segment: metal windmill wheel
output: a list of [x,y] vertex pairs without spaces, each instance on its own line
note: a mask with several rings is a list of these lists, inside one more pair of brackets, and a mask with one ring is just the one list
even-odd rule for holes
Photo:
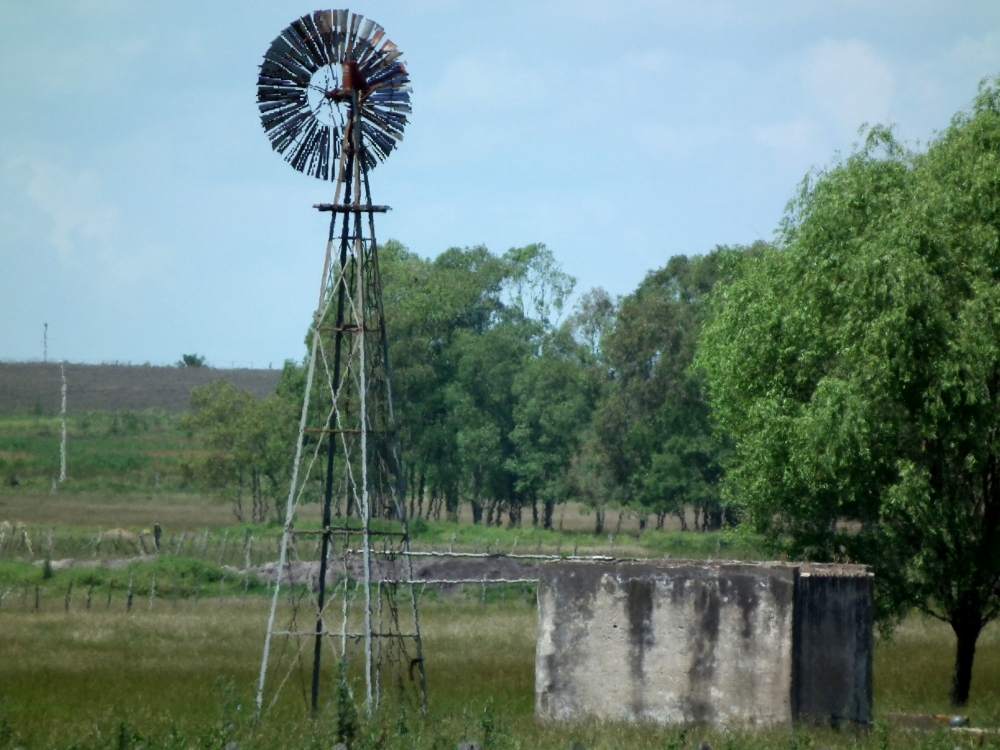
[[274,149],[297,170],[324,180],[337,180],[334,167],[340,154],[341,144],[352,116],[352,95],[356,92],[362,133],[370,146],[366,151],[364,169],[371,169],[387,157],[401,139],[411,107],[408,72],[400,58],[402,54],[376,22],[345,10],[322,10],[302,17],[288,26],[271,44],[260,67],[257,98],[262,123]]

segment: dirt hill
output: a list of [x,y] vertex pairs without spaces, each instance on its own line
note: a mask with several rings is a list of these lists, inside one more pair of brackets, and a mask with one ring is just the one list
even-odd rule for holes
[[[189,368],[123,365],[100,365],[66,364],[68,413],[77,413],[100,410],[157,410],[180,414],[190,409],[190,390],[222,378],[263,398],[273,393],[280,378],[280,370]],[[39,409],[44,413],[56,413],[60,410],[61,388],[59,363],[0,363],[0,412],[26,412]]]

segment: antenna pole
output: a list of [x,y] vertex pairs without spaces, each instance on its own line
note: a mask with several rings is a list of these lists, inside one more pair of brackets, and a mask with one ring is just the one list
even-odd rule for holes
[[47,362],[47,336],[48,326],[47,322],[44,323],[43,340],[43,362]]
[[60,369],[62,382],[61,387],[61,418],[62,422],[61,431],[61,443],[60,470],[59,483],[65,482],[67,477],[67,457],[66,453],[67,435],[67,385],[64,366],[65,362],[61,360]]

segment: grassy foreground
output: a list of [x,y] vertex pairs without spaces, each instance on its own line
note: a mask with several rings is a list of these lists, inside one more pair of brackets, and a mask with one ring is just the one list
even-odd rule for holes
[[[221,748],[234,741],[242,748],[332,748],[332,708],[316,724],[306,719],[304,699],[308,675],[293,675],[276,710],[254,728],[249,712],[265,626],[266,599],[254,595],[245,599],[162,601],[151,614],[146,606],[136,606],[130,615],[97,607],[88,612],[76,605],[67,613],[57,601],[37,612],[11,607],[0,608],[0,748],[106,748],[110,750]],[[878,723],[870,733],[816,729],[743,735],[606,724],[546,726],[533,722],[535,608],[523,598],[483,607],[474,598],[426,599],[422,606],[430,700],[430,717],[392,713],[362,724],[356,748],[454,748],[463,740],[482,741],[488,749],[568,748],[577,740],[586,748],[661,748],[693,750],[705,739],[715,748],[872,748],[923,746],[950,750],[964,741],[949,734],[914,736],[893,732]],[[938,623],[914,618],[905,623],[892,642],[877,645],[874,705],[878,716],[890,711],[945,713],[953,644],[949,631]],[[984,633],[977,658],[969,715],[977,726],[1000,726],[1000,632],[994,625]]]

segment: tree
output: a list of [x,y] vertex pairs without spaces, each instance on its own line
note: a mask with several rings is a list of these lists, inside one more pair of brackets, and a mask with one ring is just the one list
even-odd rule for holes
[[194,354],[184,354],[181,359],[176,364],[177,367],[183,368],[187,367],[194,368],[206,367],[206,360],[205,356]]
[[513,414],[515,426],[510,436],[515,452],[506,464],[516,477],[516,489],[532,504],[534,525],[538,523],[537,500],[543,503],[543,528],[551,529],[555,505],[569,500],[574,491],[570,475],[573,457],[580,451],[585,431],[590,422],[599,386],[587,365],[588,351],[574,341],[568,328],[554,333],[543,346],[540,356],[528,359],[514,378],[512,392],[515,399]]
[[514,382],[525,364],[540,354],[543,340],[553,327],[552,318],[558,317],[575,280],[561,271],[551,252],[543,244],[511,249],[499,258],[483,247],[448,250],[433,260],[421,259],[396,242],[386,242],[380,254],[395,402],[399,419],[404,465],[409,475],[411,508],[420,514],[426,489],[430,491],[430,503],[439,513],[441,500],[453,518],[461,497],[472,503],[474,521],[500,522],[502,510],[507,512],[511,523],[518,523],[525,494],[518,486],[512,462],[517,451],[511,435],[516,428]]
[[392,384],[401,435],[404,469],[408,472],[412,506],[419,515],[426,490],[431,494],[428,512],[440,513],[442,502],[450,514],[457,513],[461,486],[469,486],[458,452],[458,425],[451,412],[455,397],[453,382],[457,376],[462,336],[481,337],[495,325],[504,309],[500,297],[507,268],[503,262],[483,247],[465,249],[451,248],[433,260],[423,260],[397,242],[389,241],[379,250],[392,372]]
[[[227,381],[218,380],[205,386],[192,389],[192,412],[186,419],[192,427],[202,430],[212,451],[199,465],[199,472],[208,485],[231,497],[234,514],[241,523],[246,520],[244,497],[250,498],[250,520],[261,524],[272,517],[281,518],[294,447],[296,424],[294,403],[276,395],[260,400],[249,391],[241,391]],[[292,372],[286,362],[286,372]]]
[[740,263],[735,281],[716,291],[717,312],[703,334],[698,362],[709,372],[711,399],[721,426],[735,439],[736,459],[726,478],[725,493],[745,511],[748,530],[764,535],[771,548],[799,559],[859,561],[874,565],[877,610],[883,624],[890,625],[912,607],[950,623],[958,641],[950,697],[955,706],[967,703],[978,634],[1000,611],[1000,189],[1000,87],[983,85],[971,111],[960,113],[922,154],[905,150],[884,127],[869,129],[864,145],[846,159],[807,180],[783,220],[779,246]]
[[727,444],[716,435],[702,391],[702,375],[690,368],[705,316],[707,296],[726,266],[726,260],[739,251],[723,247],[701,257],[674,256],[664,268],[649,273],[635,292],[620,300],[614,322],[601,338],[601,354],[610,379],[594,418],[594,435],[600,446],[601,465],[612,474],[608,481],[619,488],[620,501],[644,514],[655,513],[660,528],[667,514],[676,514],[686,529],[685,508],[693,506],[702,519],[701,528],[719,528],[723,519],[719,482]]

